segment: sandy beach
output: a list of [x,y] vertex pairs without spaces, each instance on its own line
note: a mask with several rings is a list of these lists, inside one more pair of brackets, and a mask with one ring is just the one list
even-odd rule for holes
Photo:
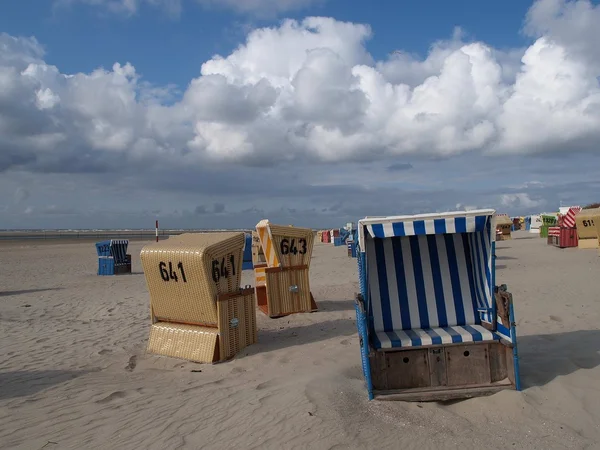
[[[346,248],[316,243],[311,268],[311,286],[320,311],[272,320],[258,312],[259,343],[248,347],[232,361],[215,365],[202,365],[144,353],[150,325],[148,294],[138,255],[145,242],[132,241],[133,275],[98,277],[96,254],[92,242],[34,242],[8,241],[0,243],[0,449],[292,449],[454,449],[600,449],[600,261],[597,250],[559,249],[547,245],[545,240],[528,233],[516,231],[514,240],[497,243],[497,284],[506,283],[515,300],[523,392],[505,391],[493,396],[446,403],[416,403],[368,401],[361,371],[353,299],[358,287],[356,260],[348,258]],[[245,270],[241,284],[253,284],[253,272]]]

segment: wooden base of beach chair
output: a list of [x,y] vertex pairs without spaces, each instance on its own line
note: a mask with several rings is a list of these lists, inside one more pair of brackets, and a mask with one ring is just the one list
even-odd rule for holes
[[421,347],[405,349],[378,350],[369,355],[373,388],[375,397],[409,401],[440,401],[452,399],[489,395],[504,389],[516,389],[515,385],[513,351],[511,346],[500,342],[487,342],[483,343],[467,343]]
[[258,308],[265,314],[271,318],[275,318],[297,313],[317,312],[318,308],[313,295],[310,291],[308,267],[304,266],[297,266],[288,268],[264,268],[265,277],[265,281],[263,285],[257,284],[255,288]]
[[257,341],[256,313],[253,289],[242,289],[238,293],[222,294],[217,297],[218,327],[196,324],[173,323],[159,320],[152,324],[147,349],[149,353],[184,359],[201,363],[211,363],[224,361],[232,358],[241,350]]

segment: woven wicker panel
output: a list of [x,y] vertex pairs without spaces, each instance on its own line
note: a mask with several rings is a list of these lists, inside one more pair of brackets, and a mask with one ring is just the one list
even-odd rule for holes
[[239,295],[230,295],[218,300],[220,347],[220,360],[225,360],[231,358],[241,350],[256,341],[257,330],[256,329],[256,312],[254,291],[251,289],[241,290]]
[[497,226],[502,225],[509,224],[507,225],[512,225],[512,221],[511,220],[508,216],[504,215],[497,215],[495,216],[496,220],[496,224]]
[[145,246],[140,255],[150,295],[151,307],[155,318],[175,322],[213,326],[217,327],[217,309],[215,301],[217,294],[235,292],[240,289],[242,254],[245,240],[244,233],[239,233],[189,233]]
[[596,208],[592,209],[582,209],[579,214],[575,218],[578,237],[580,239],[598,238],[598,234],[596,226],[596,222],[600,219],[600,208]]
[[[314,242],[314,234],[311,229],[277,225],[272,224],[267,221],[261,221],[257,226],[257,230],[259,234],[269,267],[289,267],[305,265],[310,265]],[[275,252],[275,263],[272,263],[269,254],[271,251]],[[265,228],[268,232],[264,233]]]
[[245,310],[247,327],[246,328],[246,346],[253,344],[258,342],[257,327],[256,308],[257,310],[255,291],[253,290],[248,294],[244,295]]
[[211,363],[215,361],[217,357],[216,353],[217,347],[218,332],[216,328],[211,328],[188,325],[158,322],[152,325],[148,342],[147,351],[150,353],[189,360],[202,363]]
[[512,225],[510,224],[500,224],[502,225],[498,225],[498,229],[500,229],[503,235],[510,235],[511,233],[511,229]]
[[[266,276],[268,315],[272,317],[288,314],[302,312],[311,312],[312,310],[309,277],[309,271],[307,267],[306,269],[281,270],[271,269],[266,269]],[[296,287],[298,292],[295,292],[289,287]]]

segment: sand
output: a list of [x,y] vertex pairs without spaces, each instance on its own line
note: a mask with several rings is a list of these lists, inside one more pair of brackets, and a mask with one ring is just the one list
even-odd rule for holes
[[[531,234],[517,232],[515,240],[497,243],[497,282],[507,284],[514,295],[524,391],[504,391],[493,396],[446,403],[369,402],[362,377],[353,303],[353,295],[358,290],[356,260],[347,257],[346,248],[316,243],[311,270],[311,284],[320,312],[270,320],[258,312],[259,343],[248,348],[231,361],[215,365],[202,365],[144,353],[150,325],[149,299],[139,260],[142,241],[130,244],[134,267],[132,276],[98,277],[93,243],[4,242],[0,244],[0,448],[21,449],[285,449],[292,448],[335,449],[397,448],[408,449],[571,449],[600,448],[600,261],[597,250],[557,249]],[[252,273],[246,270],[242,284],[252,283]]]

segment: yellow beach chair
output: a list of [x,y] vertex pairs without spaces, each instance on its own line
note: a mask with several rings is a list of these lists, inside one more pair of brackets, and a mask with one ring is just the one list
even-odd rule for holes
[[255,298],[253,290],[249,287],[240,289],[243,250],[246,238],[243,232],[231,233],[188,233],[145,246],[141,252],[141,260],[150,296],[152,325],[147,350],[152,353],[206,363],[222,361],[231,358],[242,349],[257,341]]

